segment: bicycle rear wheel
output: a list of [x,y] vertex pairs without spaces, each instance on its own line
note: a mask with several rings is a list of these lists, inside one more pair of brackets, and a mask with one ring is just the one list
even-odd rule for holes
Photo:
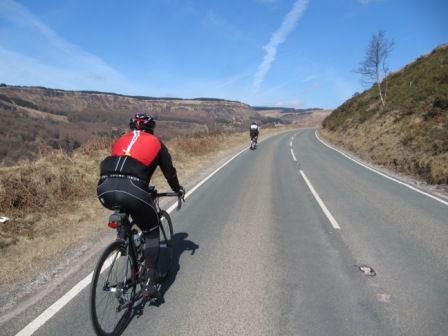
[[170,216],[165,210],[161,210],[159,214],[160,221],[159,225],[160,235],[160,241],[159,264],[158,266],[160,275],[163,281],[168,277],[171,267],[173,256],[173,239],[172,241],[173,231],[172,222]]
[[90,314],[94,329],[97,335],[105,336],[114,335],[119,335],[129,320],[135,297],[136,286],[137,282],[135,269],[136,261],[127,253],[123,242],[116,241],[108,246],[100,258],[97,264],[94,272],[91,286],[90,301]]

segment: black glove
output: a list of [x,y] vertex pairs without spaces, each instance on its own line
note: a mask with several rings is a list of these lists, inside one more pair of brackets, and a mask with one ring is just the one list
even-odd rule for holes
[[179,195],[179,197],[184,198],[186,192],[184,187],[180,186],[179,187],[177,191],[176,191]]

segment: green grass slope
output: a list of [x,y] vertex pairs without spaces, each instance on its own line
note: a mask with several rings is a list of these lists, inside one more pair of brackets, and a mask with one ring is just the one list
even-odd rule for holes
[[385,109],[381,107],[379,95],[376,86],[352,98],[336,109],[324,120],[322,133],[329,140],[340,145],[357,154],[364,159],[387,167],[396,171],[417,177],[431,184],[448,184],[448,45],[442,45],[427,55],[423,56],[387,78],[387,97]]

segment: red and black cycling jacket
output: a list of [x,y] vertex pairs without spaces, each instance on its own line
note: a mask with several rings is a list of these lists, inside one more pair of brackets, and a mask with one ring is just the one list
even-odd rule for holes
[[124,135],[114,142],[112,149],[112,154],[103,160],[100,166],[101,176],[108,175],[118,174],[134,176],[149,183],[151,176],[159,165],[172,190],[178,190],[180,187],[177,176],[176,170],[173,165],[171,157],[165,145],[155,136],[147,132],[134,130]]

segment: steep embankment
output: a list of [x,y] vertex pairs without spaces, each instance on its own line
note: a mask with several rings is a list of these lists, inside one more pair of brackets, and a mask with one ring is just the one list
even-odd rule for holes
[[54,148],[61,148],[70,152],[84,142],[96,136],[109,136],[127,127],[130,116],[139,112],[145,112],[154,115],[158,121],[158,135],[165,139],[180,135],[222,130],[239,130],[248,126],[251,120],[261,118],[249,105],[238,102],[215,99],[194,99],[190,100],[162,98],[134,97],[108,93],[67,91],[43,88],[7,86],[3,84],[0,88],[0,131],[3,136],[0,140],[0,161],[12,163],[21,158],[35,158],[39,151]]
[[387,78],[388,89],[386,106],[382,109],[377,89],[373,87],[347,101],[324,120],[322,133],[327,139],[340,145],[357,154],[364,159],[397,171],[414,176],[433,184],[448,184],[448,45],[444,45],[437,48],[427,55],[423,56]]

